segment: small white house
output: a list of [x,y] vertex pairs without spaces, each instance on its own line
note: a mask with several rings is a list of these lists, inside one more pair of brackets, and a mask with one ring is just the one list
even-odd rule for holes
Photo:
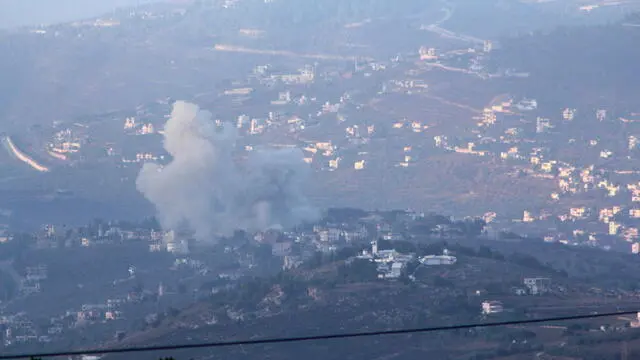
[[482,304],[482,314],[486,314],[484,315],[499,313],[503,312],[504,310],[502,302],[498,301],[484,301]]

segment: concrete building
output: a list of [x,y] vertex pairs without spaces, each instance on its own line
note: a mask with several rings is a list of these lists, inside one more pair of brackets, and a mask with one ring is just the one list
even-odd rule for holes
[[452,265],[457,262],[457,258],[448,254],[448,250],[444,249],[442,255],[427,255],[419,259],[420,263],[424,265],[430,266],[439,265]]
[[545,293],[549,291],[550,283],[550,278],[545,278],[538,277],[536,278],[525,278],[523,283],[531,295],[537,295]]
[[171,231],[166,232],[163,239],[166,245],[166,251],[176,254],[189,254],[189,249],[188,242],[182,235],[178,234],[173,230],[169,230]]
[[292,242],[288,241],[290,242],[276,242],[276,243],[272,245],[272,255],[278,257],[284,257],[290,254],[292,249]]
[[551,124],[550,119],[541,117],[537,117],[536,120],[536,133],[539,134],[543,133],[547,131],[547,129],[551,128]]
[[562,113],[562,116],[564,120],[568,121],[572,121],[575,117],[576,109],[570,108],[565,108]]
[[491,314],[500,313],[504,311],[504,310],[502,302],[498,301],[483,301],[482,306],[482,314],[487,315]]

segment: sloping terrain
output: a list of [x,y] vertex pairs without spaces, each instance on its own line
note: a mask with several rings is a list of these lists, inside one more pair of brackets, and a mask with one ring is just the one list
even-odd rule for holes
[[634,22],[637,16],[630,16],[622,21],[607,25],[586,27],[562,27],[552,31],[517,37],[503,40],[503,48],[495,53],[495,60],[506,68],[514,68],[531,73],[519,90],[526,96],[536,96],[539,102],[549,109],[567,107],[587,108],[604,107],[619,111],[620,115],[627,111],[637,111],[637,100],[640,89],[635,75],[637,71],[637,60],[640,56],[640,50],[635,46],[640,40],[640,28],[627,25]]
[[[404,280],[392,282],[373,279],[375,271],[368,262],[347,264],[338,258],[328,259],[314,266],[307,264],[303,268],[282,274],[274,278],[248,281],[231,290],[217,292],[208,300],[176,313],[166,315],[163,320],[141,332],[132,334],[120,343],[111,346],[132,346],[297,336],[455,324],[482,321],[479,304],[486,299],[500,299],[510,311],[493,319],[517,319],[584,312],[595,307],[601,311],[613,310],[606,297],[588,291],[588,284],[540,263],[532,257],[520,254],[503,255],[483,246],[477,251],[472,248],[449,244],[459,258],[455,266],[422,268],[415,271],[416,282]],[[288,359],[303,357],[310,359],[341,358],[412,359],[420,356],[435,359],[498,359],[509,355],[530,356],[543,350],[561,353],[556,346],[574,333],[557,333],[553,342],[549,340],[548,329],[538,326],[525,328],[495,328],[470,331],[448,332],[379,338],[353,339],[331,341],[186,351],[169,354],[140,354],[140,359],[171,355],[180,358],[204,359],[214,357],[241,359],[271,358]],[[554,289],[551,294],[537,297],[511,295],[511,287],[521,285],[522,277],[545,276],[552,279]],[[418,246],[418,254],[431,253],[442,248],[442,244]],[[629,339],[639,336],[638,332],[624,334]],[[399,246],[416,249],[412,244],[395,243]],[[601,344],[617,340],[603,336]],[[578,348],[569,347],[564,353],[576,352]]]

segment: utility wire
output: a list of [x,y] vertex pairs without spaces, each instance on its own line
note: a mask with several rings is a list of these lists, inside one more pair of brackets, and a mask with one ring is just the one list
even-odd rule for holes
[[141,352],[206,348],[212,348],[248,345],[287,343],[307,341],[328,340],[335,339],[407,334],[481,328],[549,322],[599,318],[624,315],[637,315],[638,310],[624,311],[566,316],[521,320],[495,322],[473,323],[448,326],[413,328],[381,331],[361,332],[307,336],[243,340],[175,345],[165,345],[141,347],[93,349],[87,350],[41,353],[28,353],[8,355],[0,355],[0,360],[6,360],[40,358],[63,356],[98,355]]

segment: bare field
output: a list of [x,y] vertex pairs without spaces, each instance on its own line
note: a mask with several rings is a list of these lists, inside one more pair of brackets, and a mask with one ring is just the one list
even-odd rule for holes
[[354,173],[353,169],[345,169],[334,172],[317,174],[311,186],[310,196],[320,204],[328,206],[354,206],[373,209],[385,209],[410,207],[419,210],[452,213],[459,215],[478,215],[487,211],[508,212],[521,215],[523,210],[545,202],[554,185],[551,181],[541,179],[527,178],[516,179],[507,175],[508,169],[503,165],[460,154],[443,154],[430,157],[422,160],[413,168],[396,168],[391,164],[379,164]]
[[[364,156],[345,159],[338,171],[318,174],[314,179],[310,192],[313,198],[323,205],[387,209],[411,207],[418,210],[431,211],[460,215],[479,215],[491,210],[506,215],[520,217],[523,210],[534,208],[546,203],[554,187],[553,181],[538,178],[514,177],[512,166],[493,159],[464,154],[444,153],[433,147],[433,136],[455,134],[461,136],[469,135],[476,127],[475,116],[497,96],[496,83],[460,76],[450,79],[449,74],[434,72],[424,75],[431,87],[425,93],[409,95],[395,93],[378,98],[369,103],[369,108],[376,113],[377,125],[387,129],[384,140],[375,140],[367,146],[368,153]],[[413,146],[411,154],[417,162],[408,168],[397,167],[404,155],[403,150],[405,146]],[[417,133],[411,131],[406,122],[418,121],[428,127]],[[366,167],[363,171],[353,171],[353,160],[365,159]],[[404,128],[394,128],[390,125],[395,122],[405,122]]]

